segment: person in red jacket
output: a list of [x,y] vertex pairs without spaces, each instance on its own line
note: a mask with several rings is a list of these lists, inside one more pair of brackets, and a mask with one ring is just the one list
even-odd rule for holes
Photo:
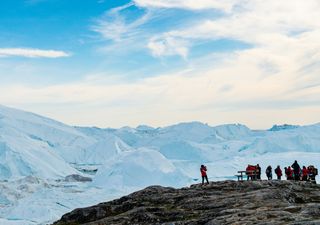
[[302,174],[302,179],[303,181],[307,181],[308,179],[308,169],[304,166],[303,165]]
[[290,166],[288,166],[286,174],[287,178],[287,180],[293,180],[293,171]]
[[277,174],[277,178],[279,181],[280,179],[281,181],[282,171],[279,165],[278,165],[276,169],[275,170],[276,176]]
[[201,165],[200,169],[202,180],[202,185],[204,185],[204,180],[206,179],[207,184],[209,184],[208,178],[207,175],[207,170],[206,166],[202,165]]

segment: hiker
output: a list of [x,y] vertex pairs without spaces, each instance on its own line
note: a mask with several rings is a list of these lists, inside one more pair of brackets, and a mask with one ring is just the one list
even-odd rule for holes
[[257,179],[260,180],[261,180],[261,168],[258,163],[256,166],[257,175]]
[[202,180],[202,185],[204,185],[204,180],[206,179],[207,184],[209,184],[208,178],[207,175],[207,170],[206,166],[202,165],[201,165],[200,169]]
[[281,180],[282,172],[282,171],[279,165],[278,165],[276,169],[275,170],[275,174],[277,175],[277,179],[280,180]]
[[268,180],[272,180],[272,167],[269,165],[266,170],[266,175],[268,179]]
[[304,166],[303,165],[302,174],[302,179],[303,181],[307,181],[308,179],[308,169]]
[[293,171],[289,165],[286,171],[287,180],[293,180]]
[[308,171],[308,175],[309,179],[312,183],[316,183],[316,179],[315,178],[318,174],[318,169],[316,168],[312,165],[311,165],[307,167]]
[[287,177],[288,170],[287,167],[284,167],[285,176]]
[[295,160],[295,161],[292,165],[293,170],[294,174],[294,180],[298,181],[299,179],[300,181],[300,172],[301,170],[299,164],[298,165],[297,160]]

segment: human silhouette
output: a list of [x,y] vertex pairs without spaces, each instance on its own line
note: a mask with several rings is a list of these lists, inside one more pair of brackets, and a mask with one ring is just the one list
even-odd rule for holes
[[205,179],[208,185],[209,183],[207,175],[207,170],[206,166],[202,165],[201,165],[200,169],[202,180],[202,185],[204,185],[204,181]]

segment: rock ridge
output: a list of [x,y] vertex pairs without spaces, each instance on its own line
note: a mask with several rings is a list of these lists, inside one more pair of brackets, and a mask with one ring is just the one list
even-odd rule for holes
[[82,224],[91,225],[130,224],[160,224],[164,225],[197,224],[215,225],[230,224],[271,224],[320,225],[320,185],[310,183],[290,181],[274,181],[245,181],[241,182],[233,181],[228,181],[212,182],[208,185],[204,186],[197,184],[186,188],[176,189],[169,187],[151,186],[142,190],[112,201],[81,209],[76,209],[71,212],[66,214],[58,221],[53,225],[78,225]]

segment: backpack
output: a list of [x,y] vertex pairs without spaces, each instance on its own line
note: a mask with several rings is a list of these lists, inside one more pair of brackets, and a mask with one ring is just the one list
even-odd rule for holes
[[271,174],[273,172],[269,169],[271,168],[267,168],[266,170],[266,174]]
[[312,165],[311,165],[307,168],[310,168],[314,176],[315,174],[315,176],[318,175],[318,169],[316,168]]

